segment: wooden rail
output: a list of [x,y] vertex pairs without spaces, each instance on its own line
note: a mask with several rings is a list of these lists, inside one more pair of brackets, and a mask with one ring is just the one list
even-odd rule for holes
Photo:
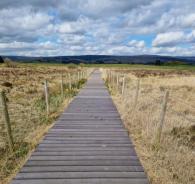
[[101,78],[99,71],[95,71],[91,76],[86,85],[75,98],[49,131],[20,171],[11,183],[14,184],[148,184],[148,180],[141,164],[134,149],[134,147],[125,129],[115,106]]

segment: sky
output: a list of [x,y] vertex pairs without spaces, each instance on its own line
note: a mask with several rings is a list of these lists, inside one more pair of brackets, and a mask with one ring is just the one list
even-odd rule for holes
[[40,56],[75,55],[134,55],[149,54],[187,56],[195,56],[195,0],[0,0],[0,55]]

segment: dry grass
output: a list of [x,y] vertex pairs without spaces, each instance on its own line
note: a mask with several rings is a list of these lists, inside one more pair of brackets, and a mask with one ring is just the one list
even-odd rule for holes
[[[147,71],[147,75],[142,75],[138,74],[134,71],[126,72],[126,87],[124,96],[120,95],[121,87],[119,87],[120,90],[110,86],[111,91],[115,103],[127,128],[128,129],[136,147],[137,152],[149,177],[151,184],[194,184],[195,178],[195,100],[195,75],[192,73],[185,73],[185,75],[178,74],[177,72],[173,72],[157,75],[152,72]],[[167,89],[170,93],[167,111],[162,135],[161,144],[157,145],[155,142],[155,138],[156,132],[159,121],[163,96]],[[137,106],[134,106],[135,95],[135,91],[137,83],[137,76],[141,77],[141,83]],[[121,74],[125,73],[122,71],[117,71]]]
[[[12,155],[8,150],[7,139],[4,123],[1,112],[1,107],[0,110],[0,158],[0,183],[7,183],[11,177],[25,161],[28,155],[34,148],[43,136],[51,126],[54,119],[56,119],[60,113],[66,106],[82,85],[84,80],[77,81],[77,73],[80,68],[76,67],[71,69],[63,66],[38,66],[40,65],[33,66],[17,64],[16,68],[5,65],[0,65],[0,90],[4,90],[6,92],[7,100],[11,122],[12,131],[14,142],[15,151]],[[48,118],[46,116],[43,85],[45,79],[47,79],[49,83],[50,103],[50,114]],[[72,77],[74,89],[69,90],[68,77],[64,77],[64,84],[65,98],[62,99],[60,88],[61,80],[61,74],[65,75],[70,72]]]

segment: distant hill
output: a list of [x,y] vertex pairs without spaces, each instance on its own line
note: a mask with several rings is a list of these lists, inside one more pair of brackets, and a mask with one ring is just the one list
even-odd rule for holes
[[78,63],[95,64],[104,64],[102,63],[109,64],[154,64],[158,59],[162,63],[170,62],[174,62],[178,61],[187,64],[195,65],[195,56],[193,57],[169,56],[149,55],[143,55],[127,56],[123,56],[103,55],[82,55],[80,56],[64,56],[44,57],[35,57],[15,56],[1,56],[4,58],[8,58],[14,61],[20,62],[24,62],[29,63],[27,62],[46,63],[65,63],[63,64],[71,63],[80,64]]
[[4,63],[4,61],[2,57],[0,55],[0,63]]

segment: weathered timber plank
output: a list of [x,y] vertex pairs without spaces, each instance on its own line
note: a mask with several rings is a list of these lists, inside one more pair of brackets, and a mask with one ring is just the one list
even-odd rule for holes
[[44,172],[40,173],[19,173],[16,177],[16,179],[50,179],[54,178],[63,179],[74,179],[91,178],[146,178],[145,173],[143,172]]
[[65,161],[37,161],[29,160],[27,161],[26,166],[59,166],[77,166],[81,165],[86,166],[102,166],[104,165],[113,166],[117,165],[118,166],[122,165],[127,166],[131,165],[134,166],[141,166],[140,162],[138,161],[127,159],[120,159],[116,160],[79,160],[73,161],[75,160]]
[[107,156],[105,155],[110,156],[110,155],[115,156],[136,156],[136,154],[134,150],[133,149],[130,151],[124,150],[124,151],[119,150],[114,152],[110,151],[96,151],[98,150],[94,151],[93,150],[91,151],[84,151],[76,152],[78,151],[72,152],[60,152],[56,151],[50,152],[40,152],[36,151],[31,155],[36,156],[34,155],[39,156],[46,156],[48,155],[53,156],[51,155],[58,156],[62,155],[65,156],[87,156],[102,155]]
[[143,167],[141,166],[67,166],[69,167],[65,166],[45,166],[37,167],[39,166],[34,166],[28,167],[26,166],[21,169],[21,173],[25,173],[42,172],[88,172],[103,172],[101,171],[108,172],[144,172]]
[[92,179],[94,178],[78,179],[59,179],[56,178],[52,179],[44,179],[30,180],[15,180],[10,184],[55,184],[53,183],[58,184],[148,184],[148,180],[144,178],[117,178],[111,179],[113,178],[108,179],[98,178]]
[[125,141],[121,140],[123,141],[118,140],[120,141],[104,140],[89,140],[85,141],[84,139],[84,141],[80,140],[76,141],[60,140],[44,140],[39,144],[44,144],[48,143],[52,144],[56,144],[60,143],[65,144],[88,144],[89,146],[95,144],[132,144],[131,142],[127,141]]
[[46,135],[51,136],[85,136],[88,137],[86,136],[100,137],[98,136],[105,137],[114,137],[121,136],[119,137],[124,136],[128,136],[126,132],[100,132],[96,133],[98,132],[82,131],[80,132],[65,132],[67,133],[63,132],[50,132]]
[[113,156],[107,155],[109,156],[101,155],[97,155],[91,156],[93,155],[83,156],[61,156],[57,155],[56,157],[55,155],[49,156],[45,156],[47,155],[41,156],[34,155],[30,157],[29,160],[36,161],[40,160],[43,161],[65,161],[74,160],[72,161],[81,160],[95,160],[97,159],[102,160],[106,160],[110,159],[108,160],[117,159],[122,160],[127,159],[127,160],[129,159],[135,161],[139,160],[138,159],[137,156]]
[[78,140],[76,141],[81,140],[111,140],[115,141],[120,140],[128,140],[128,138],[124,137],[93,137],[95,138],[91,137],[92,138],[88,137],[79,138],[81,137],[78,138],[74,137],[51,137],[47,136],[46,135],[45,140],[76,140],[74,141]]

